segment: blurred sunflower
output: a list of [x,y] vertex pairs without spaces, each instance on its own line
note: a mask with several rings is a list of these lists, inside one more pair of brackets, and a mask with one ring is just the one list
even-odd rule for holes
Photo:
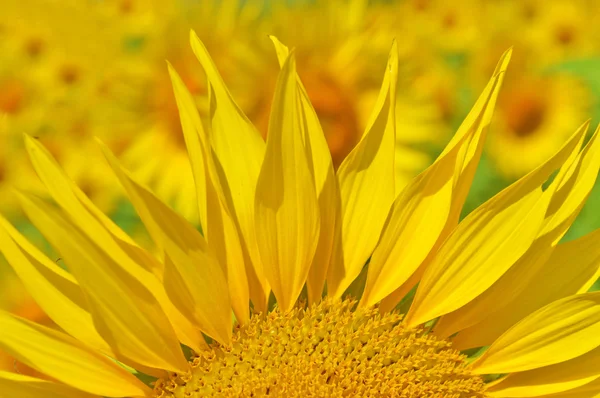
[[[39,141],[26,136],[26,145],[36,171],[58,207],[30,194],[18,194],[27,215],[63,256],[70,272],[59,268],[5,221],[0,219],[0,248],[37,301],[63,331],[56,331],[0,311],[0,348],[45,375],[45,379],[1,371],[0,386],[5,394],[35,397],[85,397],[316,396],[521,396],[542,396],[586,388],[596,395],[600,373],[594,365],[599,356],[600,293],[583,293],[597,274],[597,233],[567,244],[557,244],[590,193],[600,166],[600,144],[597,134],[582,148],[587,125],[582,126],[556,154],[458,223],[459,214],[477,165],[510,53],[505,54],[471,112],[437,160],[402,190],[396,189],[394,173],[396,93],[399,51],[393,46],[380,93],[362,138],[335,172],[318,119],[296,70],[295,55],[274,38],[281,69],[276,86],[266,143],[233,101],[204,45],[192,34],[192,47],[207,75],[212,92],[210,129],[204,129],[192,95],[172,66],[170,71],[195,180],[203,235],[130,175],[104,145],[103,152],[161,252],[159,260],[144,250],[114,224],[68,178]],[[360,301],[342,296],[366,269]],[[419,283],[404,316],[390,310]],[[490,346],[473,361],[457,349]],[[153,390],[127,371],[155,376]],[[184,356],[180,342],[194,351],[189,359]],[[276,300],[276,307],[268,306],[269,291]],[[544,190],[542,186],[558,169],[558,174]],[[534,281],[539,276],[546,278],[543,289]],[[298,302],[305,287],[308,303]]]
[[[370,111],[377,97],[379,83],[376,78],[382,73],[380,60],[385,60],[389,45],[396,35],[399,16],[389,4],[359,0],[319,1],[290,5],[274,2],[261,22],[262,33],[276,36],[297,49],[299,70],[308,94],[322,123],[324,133],[332,155],[334,169],[338,168],[342,161],[358,142],[368,121]],[[448,137],[442,114],[437,107],[440,90],[432,85],[439,71],[429,52],[422,52],[417,41],[408,37],[400,43],[399,52],[401,69],[397,102],[397,185],[402,186],[433,161],[423,146],[441,145]],[[250,89],[255,96],[248,101],[247,94],[233,92],[234,96],[243,100],[241,106],[262,134],[266,136],[270,110],[270,90]],[[261,39],[254,45],[263,51],[256,51],[252,81],[268,88],[275,87],[276,64],[265,65],[264,60],[270,57],[270,43]],[[234,84],[234,89],[247,90],[250,84]]]
[[494,162],[499,172],[510,179],[518,178],[537,167],[559,148],[575,126],[589,114],[591,102],[590,94],[578,79],[568,76],[555,75],[533,76],[521,75],[514,79],[507,79],[506,89],[500,97],[495,128],[489,139],[488,153]]
[[[31,168],[23,164],[24,152],[21,135],[27,133],[42,141],[60,161],[70,175],[85,187],[91,198],[105,210],[109,210],[114,199],[114,191],[108,170],[98,162],[89,162],[93,153],[86,149],[83,157],[80,151],[90,144],[94,135],[100,135],[111,145],[118,139],[110,128],[111,122],[95,112],[101,96],[106,74],[120,54],[119,37],[114,34],[108,21],[93,13],[77,2],[44,0],[8,0],[3,2],[0,20],[0,114],[4,114],[6,118],[2,139],[3,148],[0,159],[0,167],[4,172],[0,182],[1,189],[10,184],[35,189],[42,188]],[[3,199],[3,212],[8,213],[14,210],[13,203]]]
[[[262,1],[228,1],[152,3],[129,1],[123,12],[122,2],[108,2],[111,10],[106,12],[127,26],[127,21],[153,21],[138,28],[130,28],[129,41],[138,43],[132,53],[125,88],[115,88],[120,106],[130,110],[129,117],[137,138],[119,157],[129,167],[162,198],[191,220],[197,222],[197,211],[194,206],[194,188],[175,103],[170,95],[169,79],[164,70],[164,59],[169,59],[178,70],[195,99],[203,121],[208,118],[206,102],[208,91],[204,75],[198,71],[190,49],[179,45],[190,27],[196,30],[215,58],[237,101],[262,134],[266,135],[271,99],[269,95],[274,87],[277,67],[267,35],[274,34],[297,48],[302,56],[298,59],[308,93],[321,119],[336,168],[359,140],[377,93],[378,83],[372,78],[381,72],[370,60],[384,59],[393,36],[388,6],[373,4],[359,0],[320,1],[293,5],[274,2],[267,8]],[[434,104],[436,99],[429,89],[415,87],[414,71],[419,65],[414,62],[416,43],[406,43],[401,51],[406,72],[402,80],[398,105],[403,117],[398,119],[398,184],[404,184],[432,161],[421,145],[445,140],[447,131]],[[161,147],[160,154],[149,160],[147,153]],[[241,68],[248,73],[242,74],[236,72]],[[146,17],[133,17],[137,13]]]

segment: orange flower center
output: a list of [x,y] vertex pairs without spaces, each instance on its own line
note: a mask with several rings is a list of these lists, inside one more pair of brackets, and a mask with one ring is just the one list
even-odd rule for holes
[[355,301],[327,299],[322,303],[308,307],[300,306],[288,313],[282,313],[277,309],[266,315],[254,315],[249,324],[235,332],[232,347],[215,345],[199,353],[190,361],[191,369],[185,374],[173,374],[155,383],[154,398],[247,397],[379,397],[422,398],[438,397],[475,398],[485,397],[483,379],[469,371],[465,356],[451,347],[451,343],[437,338],[421,328],[409,329],[402,324],[401,315],[394,313],[381,314],[378,308],[355,310]]
[[540,91],[529,88],[522,88],[514,91],[506,96],[503,105],[507,125],[511,132],[518,137],[526,137],[535,133],[543,123],[547,112],[547,105]]
[[17,114],[23,107],[25,103],[25,90],[23,86],[20,82],[13,80],[9,80],[3,83],[0,82],[0,113],[13,114]]

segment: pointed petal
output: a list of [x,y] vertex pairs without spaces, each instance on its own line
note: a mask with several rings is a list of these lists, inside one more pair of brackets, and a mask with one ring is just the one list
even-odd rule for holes
[[600,229],[579,239],[558,245],[544,266],[535,276],[535,283],[529,285],[523,292],[512,299],[501,309],[493,312],[491,316],[480,322],[460,332],[453,340],[453,346],[459,349],[464,349],[489,345],[503,333],[519,321],[535,311],[552,302],[577,293],[582,293],[588,290],[592,283],[597,280],[600,261],[600,246],[597,241],[600,237]]
[[100,336],[96,330],[85,298],[76,280],[68,273],[54,263],[29,242],[11,225],[4,218],[0,217],[0,250],[19,277],[29,292],[44,311],[57,325],[77,339],[89,345],[106,353],[110,352],[109,346]]
[[32,163],[36,172],[52,197],[63,209],[67,210],[79,227],[84,231],[98,239],[101,244],[110,247],[114,246],[110,238],[105,239],[111,234],[128,243],[133,243],[130,238],[92,203],[89,199],[63,171],[46,148],[36,139],[25,134],[25,144]]
[[192,31],[190,35],[192,49],[208,77],[210,100],[210,118],[211,124],[210,141],[216,157],[217,167],[222,173],[222,187],[228,186],[229,190],[228,200],[231,204],[241,231],[244,243],[256,271],[257,277],[262,287],[265,306],[269,291],[268,286],[263,274],[256,238],[256,233],[254,223],[254,200],[257,181],[264,155],[265,144],[260,134],[236,104],[224,83],[206,49],[196,34]]
[[112,349],[119,359],[126,358],[147,367],[177,371],[184,371],[187,367],[187,362],[183,356],[179,344],[168,319],[153,295],[140,281],[125,272],[93,242],[87,238],[56,209],[36,197],[21,195],[22,206],[31,221],[61,254],[68,267],[80,284],[87,298],[96,329]]
[[468,303],[495,283],[529,248],[537,236],[543,224],[546,211],[556,186],[543,192],[541,186],[567,159],[574,151],[578,151],[580,139],[584,131],[578,131],[551,159],[495,196],[468,215],[454,230],[436,254],[421,280],[415,299],[405,320],[410,325],[414,326],[454,311]]
[[[310,267],[307,282],[307,288],[309,304],[320,300],[332,254],[334,240],[336,232],[336,220],[340,218],[339,213],[341,207],[339,189],[332,162],[331,155],[316,113],[299,78],[296,73],[298,84],[298,105],[304,121],[304,143],[310,168],[314,177],[320,212],[320,227],[319,240],[313,261]],[[275,47],[281,68],[289,54],[288,48],[278,41],[275,37],[270,37]]]
[[536,397],[548,394],[552,394],[566,391],[583,386],[599,378],[600,378],[600,348],[596,348],[583,355],[567,361],[536,369],[514,373],[487,387],[486,391],[489,396],[503,397]]
[[[237,319],[241,324],[245,324],[249,319],[249,294],[247,270],[251,273],[255,272],[249,258],[245,255],[240,238],[240,234],[230,211],[233,205],[228,205],[212,160],[212,151],[206,138],[194,100],[176,71],[169,64],[169,70],[179,111],[183,131],[191,162],[195,183],[204,235],[209,245],[214,248],[219,262],[226,265],[229,288],[233,309]],[[261,286],[254,286],[253,291],[259,290]],[[256,281],[256,276],[250,280]]]
[[335,240],[334,258],[329,269],[327,280],[328,294],[334,297],[340,297],[351,283],[358,275],[372,253],[377,243],[395,196],[395,94],[398,66],[398,52],[397,45],[394,41],[390,54],[383,83],[366,131],[361,140],[342,163],[337,173],[339,182],[342,206],[341,237]]
[[436,246],[442,242],[456,225],[474,175],[482,151],[486,133],[491,120],[496,100],[510,57],[510,50],[500,60],[498,70],[461,126],[456,134],[458,138],[453,140],[438,159],[425,171],[413,180],[395,201],[380,240],[369,263],[369,273],[361,305],[372,306],[402,286],[421,265]]
[[45,184],[53,198],[70,217],[71,221],[91,240],[95,242],[116,264],[143,284],[156,298],[176,328],[177,335],[185,344],[196,349],[202,347],[203,339],[201,333],[186,319],[178,311],[169,300],[159,280],[163,273],[162,264],[134,243],[130,237],[126,234],[95,206],[75,184],[70,180],[45,148],[35,139],[25,136],[25,142],[33,164],[41,180]]
[[313,176],[311,172],[303,143],[303,116],[298,108],[297,79],[293,52],[288,58],[280,73],[275,94],[269,127],[265,157],[258,180],[256,191],[256,224],[258,235],[258,243],[265,274],[280,307],[285,311],[289,311],[294,305],[306,281],[318,242],[319,230],[319,211]]
[[53,382],[19,374],[2,371],[0,369],[0,397],[5,398],[10,398],[14,397],[23,398],[98,398],[98,396],[86,393],[72,388],[66,385]]
[[575,358],[592,350],[600,345],[600,292],[570,296],[550,304],[533,313],[515,325],[496,340],[484,354],[472,363],[471,371],[476,374],[498,374],[524,371],[563,362]]
[[132,375],[105,356],[93,352],[74,339],[65,334],[12,315],[0,310],[0,346],[2,350],[34,369],[70,386],[89,393],[109,397],[143,396],[151,394],[150,389]]
[[206,146],[207,148],[206,136],[193,98],[181,78],[170,63],[167,63],[175,97],[179,111],[179,115],[187,150],[193,173],[198,203],[200,223],[204,231],[207,225],[207,201],[206,196],[208,172],[206,164]]
[[[530,287],[537,284],[537,274],[546,272],[544,268],[557,243],[564,235],[583,206],[593,187],[600,167],[600,142],[595,134],[583,152],[574,157],[564,165],[552,184],[557,184],[557,189],[551,200],[543,227],[538,236],[530,248],[500,279],[478,297],[460,309],[443,317],[436,326],[436,333],[445,337],[490,317],[495,317],[495,312],[510,304],[520,306],[519,300],[513,299]],[[580,131],[586,131],[585,124]]]
[[[155,242],[170,257],[175,268],[168,270],[165,263],[165,287],[173,303],[208,335],[224,344],[229,342],[231,335],[231,309],[226,275],[200,233],[181,216],[172,210],[148,190],[135,181],[119,164],[117,160],[104,145],[100,145],[104,154],[113,170],[121,182],[144,224]],[[173,272],[179,273],[177,277],[184,284],[175,289],[168,283],[174,280],[166,277],[173,276]],[[183,296],[192,300],[184,306]]]

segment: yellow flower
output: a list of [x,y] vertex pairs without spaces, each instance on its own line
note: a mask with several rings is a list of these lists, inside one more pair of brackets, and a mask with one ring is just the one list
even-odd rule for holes
[[[86,187],[92,199],[106,211],[110,209],[115,196],[114,184],[107,186],[109,170],[99,162],[89,162],[93,153],[84,148],[94,144],[93,137],[99,135],[114,148],[120,139],[107,113],[99,112],[107,70],[121,54],[120,37],[114,33],[108,21],[77,2],[44,0],[5,0],[2,5],[2,14],[0,22],[0,114],[6,117],[0,152],[0,207],[4,213],[12,213],[16,207],[10,199],[15,195],[5,195],[4,191],[15,185],[32,190],[37,189],[36,179],[30,167],[26,167],[21,135],[26,133],[38,138],[50,149],[71,176]],[[85,157],[80,153],[85,150]]]
[[[473,397],[540,396],[583,388],[598,393],[600,342],[600,293],[584,293],[597,275],[597,233],[565,244],[558,243],[588,196],[600,167],[600,143],[596,134],[582,149],[586,123],[549,160],[481,206],[458,224],[459,214],[476,169],[510,53],[505,54],[471,112],[436,162],[401,190],[396,188],[394,174],[395,112],[398,48],[393,45],[379,96],[362,138],[335,173],[323,133],[296,69],[295,54],[274,38],[281,69],[276,87],[266,143],[236,105],[201,41],[192,33],[192,47],[207,76],[212,95],[210,129],[204,129],[192,96],[173,67],[169,67],[195,180],[202,234],[131,176],[102,144],[106,157],[161,253],[156,259],[105,217],[63,172],[38,140],[26,136],[26,145],[36,170],[58,207],[30,194],[18,194],[27,215],[60,253],[70,271],[58,267],[1,218],[0,249],[40,305],[63,331],[55,331],[0,311],[0,348],[48,377],[44,379],[0,371],[0,390],[9,396],[48,397],[78,397],[327,396]],[[477,359],[469,358],[458,350],[488,347]],[[153,390],[130,373],[156,376]],[[362,290],[356,301],[343,293]],[[186,360],[180,343],[194,351]],[[399,302],[405,316],[390,310]],[[276,301],[275,309],[268,302],[270,292]]]
[[519,178],[542,163],[559,148],[575,126],[585,119],[591,106],[590,94],[580,81],[567,75],[537,76],[525,74],[516,78],[507,80],[506,88],[500,97],[498,105],[497,126],[490,135],[488,153],[501,173],[508,178]]

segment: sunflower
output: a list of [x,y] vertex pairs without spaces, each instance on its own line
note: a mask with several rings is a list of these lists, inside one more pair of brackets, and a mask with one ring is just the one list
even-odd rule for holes
[[[111,173],[102,163],[100,153],[97,161],[90,162],[90,145],[95,145],[92,137],[99,135],[113,147],[120,138],[112,127],[110,114],[99,112],[105,81],[121,51],[120,40],[109,21],[79,2],[44,0],[5,0],[2,5],[2,14],[0,18],[0,115],[6,118],[2,134],[2,147],[0,151],[0,197],[0,205],[4,214],[15,213],[13,217],[18,217],[17,207],[13,202],[14,196],[2,193],[14,184],[32,190],[39,188],[34,172],[23,164],[24,150],[20,134],[27,133],[42,141],[52,152],[71,176],[86,189],[91,198],[107,212],[112,208],[115,195],[114,184],[107,185]],[[85,157],[80,154],[85,150]]]
[[[42,378],[0,372],[0,387],[8,396],[61,397],[346,396],[464,397],[544,395],[581,388],[597,392],[600,309],[600,293],[583,293],[597,274],[597,233],[565,244],[558,244],[591,190],[600,166],[600,143],[595,135],[582,150],[586,123],[546,162],[458,222],[459,214],[477,165],[510,53],[504,54],[489,83],[460,128],[436,162],[400,191],[394,184],[395,107],[398,49],[393,45],[380,93],[364,135],[336,172],[314,109],[296,71],[295,54],[273,37],[281,69],[276,87],[266,143],[233,101],[205,47],[192,32],[191,45],[207,76],[211,95],[209,129],[204,129],[192,96],[175,70],[169,68],[196,183],[202,234],[126,171],[106,146],[100,146],[159,249],[158,258],[145,251],[113,223],[66,176],[39,141],[26,136],[26,145],[34,166],[57,206],[30,194],[18,193],[26,214],[63,256],[68,272],[54,264],[4,220],[0,220],[0,248],[36,300],[63,331],[56,331],[0,311],[0,348],[46,376]],[[487,346],[475,359],[458,351]],[[353,290],[363,291],[353,299],[343,293]],[[558,170],[552,181],[543,189],[544,183]],[[391,310],[398,304],[407,312]]]
[[510,81],[499,101],[498,110],[497,127],[491,135],[488,153],[502,174],[510,178],[520,177],[536,167],[561,146],[572,128],[584,118],[591,105],[590,93],[582,83],[572,76],[555,74],[548,76],[522,76]]

